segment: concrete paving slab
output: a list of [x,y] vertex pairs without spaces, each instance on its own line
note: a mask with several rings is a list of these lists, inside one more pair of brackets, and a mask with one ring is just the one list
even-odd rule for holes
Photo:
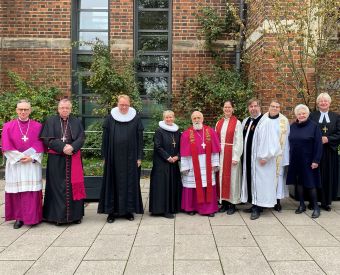
[[175,260],[174,265],[174,275],[207,275],[205,274],[214,275],[220,275],[224,274],[222,268],[220,261],[211,260],[199,261],[179,260]]
[[[189,234],[189,235],[193,234],[193,228],[195,228],[194,232],[196,235],[200,235],[200,234],[204,235],[208,234],[212,234],[212,232],[209,219],[205,217],[200,218],[196,219],[189,219],[181,217],[177,217],[179,218],[176,218],[175,227],[175,234]],[[207,219],[202,219],[202,218],[206,218]]]
[[268,274],[273,274],[271,269],[265,258],[258,247],[219,247],[218,249],[223,268],[225,274],[241,274],[239,275],[248,274],[252,274],[256,275],[261,274],[261,275]]
[[246,226],[213,226],[213,233],[216,240],[216,243],[218,247],[220,246],[237,247],[246,246],[244,247],[256,246],[255,240],[254,239],[249,230]]
[[278,261],[301,260],[311,260],[310,256],[306,252],[301,246],[293,237],[289,236],[254,236],[255,239],[267,260],[268,261]]
[[306,249],[311,256],[314,260],[322,269],[326,274],[332,275],[336,275],[340,274],[340,247],[307,247]]
[[327,226],[323,226],[324,229],[330,234],[339,240],[340,236],[340,226],[334,225],[331,225]]
[[175,260],[219,260],[218,254],[216,248],[215,241],[212,235],[175,235]]
[[128,257],[135,237],[127,235],[98,235],[98,236],[85,256],[84,260],[128,260]]
[[173,246],[149,246],[147,247],[133,247],[124,273],[125,275],[132,274],[130,275],[141,274],[173,274]]
[[326,230],[321,227],[317,225],[315,226],[286,226],[289,231],[303,247],[311,246],[315,247],[316,246],[320,247],[327,246],[340,246],[340,242],[330,235]]
[[122,275],[124,272],[126,261],[82,261],[75,273],[77,275]]
[[134,244],[134,246],[173,246],[174,238],[174,226],[172,225],[143,225],[143,223],[142,223],[138,230]]
[[[152,216],[148,213],[145,213],[142,218],[141,220],[141,224],[146,225],[174,225],[175,220],[173,219],[168,219],[161,216]],[[178,215],[177,213],[176,217],[176,219]]]
[[37,260],[47,249],[53,242],[56,236],[46,235],[33,235],[23,234],[23,235],[3,251],[0,254],[0,260],[24,260],[28,261],[33,260]]
[[314,261],[287,261],[281,262],[277,261],[279,262],[269,262],[269,263],[275,274],[276,275],[285,275],[289,274],[294,275],[306,274],[311,275],[316,275],[325,274],[320,268]]
[[23,227],[19,229],[13,229],[13,225],[8,223],[8,226],[0,226],[0,246],[8,246],[16,240],[22,235],[30,228],[26,227]]
[[252,235],[265,236],[280,236],[290,234],[282,224],[270,224],[272,225],[265,224],[251,223],[247,225]]
[[212,225],[245,225],[245,223],[238,210],[237,212],[232,215],[228,215],[225,213],[217,213],[214,218],[210,219],[211,226]]
[[132,235],[134,236],[137,232],[139,226],[140,220],[136,220],[131,222],[126,220],[122,220],[116,219],[113,224],[105,223],[105,224],[100,232],[100,234],[107,235]]
[[0,247],[0,252],[6,249],[6,247]]
[[79,265],[81,261],[88,249],[87,247],[49,247],[47,251],[43,255],[30,269],[26,274],[73,274]]
[[[49,223],[43,222],[42,223],[32,226],[29,229],[25,234],[27,236],[33,236],[47,235],[53,236],[56,238],[61,234],[67,229],[68,225],[57,226],[53,223]],[[25,228],[25,225],[24,227],[21,228]]]
[[309,216],[305,213],[299,214],[295,214],[295,210],[284,210],[280,213],[274,213],[274,214],[280,222],[286,226],[293,225],[315,225],[315,221],[314,220],[310,218],[311,211],[309,211]]
[[267,209],[265,209],[261,214],[260,218],[253,220],[250,219],[250,213],[240,212],[241,216],[247,225],[254,224],[263,224],[268,225],[279,224],[279,222],[278,220],[272,212],[271,210]]
[[330,212],[322,211],[321,216],[317,219],[314,220],[319,224],[323,226],[339,226],[340,228],[340,216],[337,212],[333,211]]
[[25,272],[36,262],[32,261],[0,261],[0,274],[13,275],[20,275],[25,274]]

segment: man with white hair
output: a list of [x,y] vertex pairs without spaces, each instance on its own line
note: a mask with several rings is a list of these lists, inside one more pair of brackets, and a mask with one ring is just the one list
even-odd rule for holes
[[321,93],[317,98],[318,111],[311,112],[310,118],[319,125],[322,133],[322,139],[323,149],[322,158],[320,163],[321,183],[322,186],[320,199],[321,201],[321,208],[327,211],[331,210],[330,206],[333,200],[337,198],[338,190],[338,146],[340,142],[340,118],[339,114],[330,111],[331,98],[328,93]]
[[220,146],[218,137],[214,129],[203,124],[203,114],[198,111],[194,111],[191,116],[193,126],[184,131],[181,137],[180,144],[181,168],[183,188],[182,195],[182,209],[190,215],[193,215],[197,212],[202,215],[206,215],[213,217],[218,210],[215,177],[215,172],[218,171],[219,165],[219,158]]

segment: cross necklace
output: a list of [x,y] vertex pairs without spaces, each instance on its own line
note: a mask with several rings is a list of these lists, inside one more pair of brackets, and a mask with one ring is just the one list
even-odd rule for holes
[[202,142],[201,146],[202,146],[203,149],[205,149],[206,145],[204,141],[204,128],[201,129],[203,129],[202,134],[203,132],[203,138],[198,132],[198,130],[196,131],[197,135],[201,138]]
[[172,142],[173,140],[172,144],[175,149],[176,146],[176,144],[173,133],[172,136]]
[[68,123],[68,118],[66,121],[66,125],[64,129],[63,124],[61,117],[60,119],[61,131],[62,136],[61,140],[65,143],[66,139],[66,134]]
[[19,119],[17,119],[18,126],[21,134],[22,136],[22,138],[21,139],[25,142],[29,139],[27,135],[29,130],[30,123],[30,119],[28,120],[28,124],[27,129],[25,135],[23,132],[20,125]]

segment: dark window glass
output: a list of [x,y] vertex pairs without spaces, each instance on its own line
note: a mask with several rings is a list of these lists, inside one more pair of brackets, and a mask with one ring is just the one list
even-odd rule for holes
[[92,29],[96,29],[107,30],[108,28],[108,16],[107,12],[81,12],[80,15],[80,29],[87,29],[91,30]]
[[138,72],[143,72],[162,73],[168,73],[169,71],[169,57],[167,56],[162,55],[158,56],[150,56],[144,55],[139,57],[139,59],[137,63],[137,68]]
[[168,34],[161,35],[160,33],[140,33],[138,43],[138,49],[142,51],[167,51],[168,49]]
[[168,8],[169,6],[169,1],[167,0],[139,0],[138,3],[138,7],[139,9],[146,8]]
[[167,30],[168,28],[168,11],[139,11],[139,15],[138,16],[139,20],[138,25],[139,23],[139,29],[142,30]]
[[83,9],[108,9],[108,0],[81,0],[80,3],[80,8]]

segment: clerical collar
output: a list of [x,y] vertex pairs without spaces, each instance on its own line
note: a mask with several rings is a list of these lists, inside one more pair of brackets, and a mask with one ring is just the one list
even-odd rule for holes
[[274,116],[271,116],[268,112],[268,117],[271,119],[277,119],[279,116],[279,114],[278,114]]
[[116,107],[111,110],[111,114],[114,119],[120,122],[128,122],[132,120],[136,115],[136,111],[133,107],[129,107],[128,112],[125,114],[120,113],[118,107]]
[[23,120],[18,117],[19,122],[24,123],[28,123],[29,122],[29,118],[26,119],[28,120]]
[[329,111],[325,112],[320,111],[321,115],[320,116],[319,123],[322,123],[325,117],[327,123],[330,123],[329,114],[328,116],[328,112]]
[[253,121],[260,117],[261,115],[261,113],[255,117],[251,117],[249,118]]
[[159,126],[163,129],[167,131],[174,132],[178,131],[179,128],[174,122],[173,125],[168,125],[163,121],[159,121]]

